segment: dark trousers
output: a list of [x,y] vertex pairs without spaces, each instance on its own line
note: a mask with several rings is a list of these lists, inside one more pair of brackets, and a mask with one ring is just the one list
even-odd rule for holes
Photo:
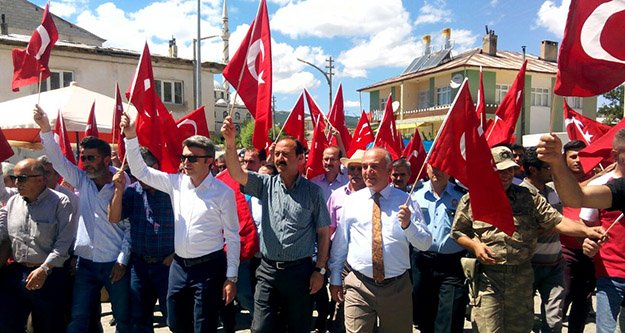
[[65,305],[71,301],[67,298],[69,287],[67,270],[60,268],[53,268],[40,290],[26,290],[26,278],[36,268],[29,268],[17,263],[13,263],[2,269],[0,276],[0,302],[2,309],[0,313],[0,332],[7,333],[24,333],[28,316],[32,311],[32,322],[34,332],[64,332],[66,328]]
[[274,333],[279,332],[300,333],[306,333],[310,332],[312,316],[312,299],[309,293],[310,277],[313,271],[313,260],[305,260],[298,264],[281,269],[275,267],[263,259],[261,263],[257,270],[257,283],[255,293],[255,307],[252,325],[252,332],[259,333]]
[[161,313],[167,319],[167,297],[169,274],[169,266],[164,265],[162,261],[151,263],[146,263],[143,259],[138,256],[133,255],[131,267],[130,296],[131,320],[133,332],[153,332],[154,312],[154,306],[158,298]]
[[322,332],[326,331],[328,317],[330,312],[330,300],[328,292],[327,282],[327,278],[328,277],[324,276],[324,282],[322,287],[317,293],[313,294],[314,308],[317,312],[318,315],[314,325],[314,328]]
[[442,254],[431,252],[412,251],[411,258],[413,269],[412,273],[413,281],[413,319],[418,326],[421,332],[427,333],[432,332],[463,332],[464,318],[467,301],[467,290],[464,283],[465,280],[460,263],[460,258],[464,256],[465,252],[453,254]]
[[570,312],[568,322],[568,331],[572,333],[583,332],[589,312],[591,308],[591,298],[596,284],[594,264],[592,259],[584,255],[582,249],[574,249],[563,247],[562,251],[565,262],[564,271],[565,293],[566,293],[563,313],[566,314],[570,305]]
[[110,275],[115,262],[109,262],[101,263],[78,257],[76,272],[73,290],[72,311],[72,318],[68,328],[68,333],[83,333],[88,331],[93,322],[93,316],[100,306],[100,293],[103,286],[109,293],[113,315],[116,321],[116,332],[122,333],[131,331],[130,324],[129,303],[130,275],[127,271],[120,280],[114,283],[111,283]]
[[205,262],[186,267],[180,258],[175,257],[169,272],[169,287],[167,299],[168,317],[167,316],[168,325],[174,333],[185,332],[216,332],[218,324],[218,314],[224,304],[222,297],[223,284],[226,278],[226,260],[225,253],[221,250],[221,254],[210,260]]

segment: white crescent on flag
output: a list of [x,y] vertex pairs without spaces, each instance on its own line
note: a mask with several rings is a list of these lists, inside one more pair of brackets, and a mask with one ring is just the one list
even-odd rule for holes
[[461,153],[461,155],[464,161],[466,162],[466,152],[465,135],[467,133],[463,132],[460,139],[459,145]]
[[185,119],[176,126],[179,128],[183,125],[189,125],[193,127],[194,129],[194,135],[196,135],[198,134],[197,127],[197,123],[193,120],[189,119]]
[[599,5],[589,16],[584,23],[581,30],[580,39],[581,45],[585,53],[589,56],[596,59],[601,60],[625,64],[625,60],[619,59],[610,54],[601,44],[601,36],[605,26],[610,17],[622,11],[625,11],[625,1],[621,0],[613,0]]
[[253,43],[251,45],[248,52],[246,60],[247,60],[247,66],[250,73],[255,80],[258,81],[258,84],[265,83],[263,79],[263,71],[257,73],[256,67],[255,63],[257,58],[260,53],[262,62],[264,59],[264,46],[262,40],[258,39]]
[[[41,44],[39,48],[39,49],[35,55],[32,55],[39,61],[41,57],[50,43],[50,38],[48,32],[44,26],[43,25],[39,25],[36,30],[40,38]],[[28,48],[27,51],[28,53]]]

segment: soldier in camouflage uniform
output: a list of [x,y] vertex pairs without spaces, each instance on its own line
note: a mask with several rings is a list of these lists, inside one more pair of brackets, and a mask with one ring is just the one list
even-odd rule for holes
[[477,285],[478,293],[472,313],[472,322],[475,330],[482,332],[529,332],[533,325],[533,272],[530,260],[534,252],[539,231],[555,228],[563,234],[600,238],[602,229],[588,227],[565,218],[546,201],[537,191],[512,184],[513,172],[518,166],[512,159],[512,153],[508,147],[496,147],[491,149],[501,181],[512,207],[514,222],[516,230],[511,238],[499,229],[485,222],[473,220],[470,205],[470,193],[464,196],[458,206],[451,232],[459,244],[474,253],[480,263]]

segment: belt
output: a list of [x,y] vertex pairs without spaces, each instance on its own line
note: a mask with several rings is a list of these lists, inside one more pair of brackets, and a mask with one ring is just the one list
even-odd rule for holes
[[217,251],[216,251],[200,257],[186,259],[174,254],[174,259],[180,264],[185,267],[190,267],[203,263],[205,263],[214,259],[224,256],[224,252],[223,250],[219,250]]
[[384,279],[384,280],[380,282],[376,282],[374,279],[367,276],[357,271],[352,269],[351,272],[352,272],[361,280],[374,285],[379,286],[385,286],[398,280],[402,278],[407,274],[408,270],[407,270],[403,273],[397,276],[390,278]]
[[152,264],[161,263],[164,261],[167,256],[143,256],[135,254],[133,257],[138,259],[148,264]]
[[305,263],[309,263],[313,262],[311,257],[307,257],[299,259],[292,261],[276,261],[269,259],[265,257],[262,257],[262,260],[270,266],[275,268],[281,270],[300,265]]

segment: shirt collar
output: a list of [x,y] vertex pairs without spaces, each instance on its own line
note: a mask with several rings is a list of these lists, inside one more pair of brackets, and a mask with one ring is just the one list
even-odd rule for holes
[[51,191],[50,189],[46,187],[43,191],[43,192],[39,194],[39,195],[34,201],[28,202],[27,203],[23,196],[22,199],[23,200],[28,204],[26,205],[35,205],[42,201],[43,200],[48,196],[50,195]]
[[[294,185],[292,189],[291,190],[297,187],[301,182],[303,178],[301,174],[298,173],[298,175],[294,183]],[[274,177],[278,177],[280,184],[285,191],[287,191],[289,190],[284,183],[284,182],[280,174],[279,174]]]
[[184,175],[187,179],[188,182],[187,187],[190,189],[198,189],[202,188],[209,189],[212,183],[215,178],[213,177],[212,173],[209,172],[208,174],[199,186],[195,187],[192,182],[190,177],[186,175]]
[[[390,197],[390,193],[392,190],[390,184],[383,189],[379,192],[382,198],[388,198]],[[370,195],[368,196],[371,198],[373,198],[373,196],[375,193],[372,189],[367,187],[368,190]]]

